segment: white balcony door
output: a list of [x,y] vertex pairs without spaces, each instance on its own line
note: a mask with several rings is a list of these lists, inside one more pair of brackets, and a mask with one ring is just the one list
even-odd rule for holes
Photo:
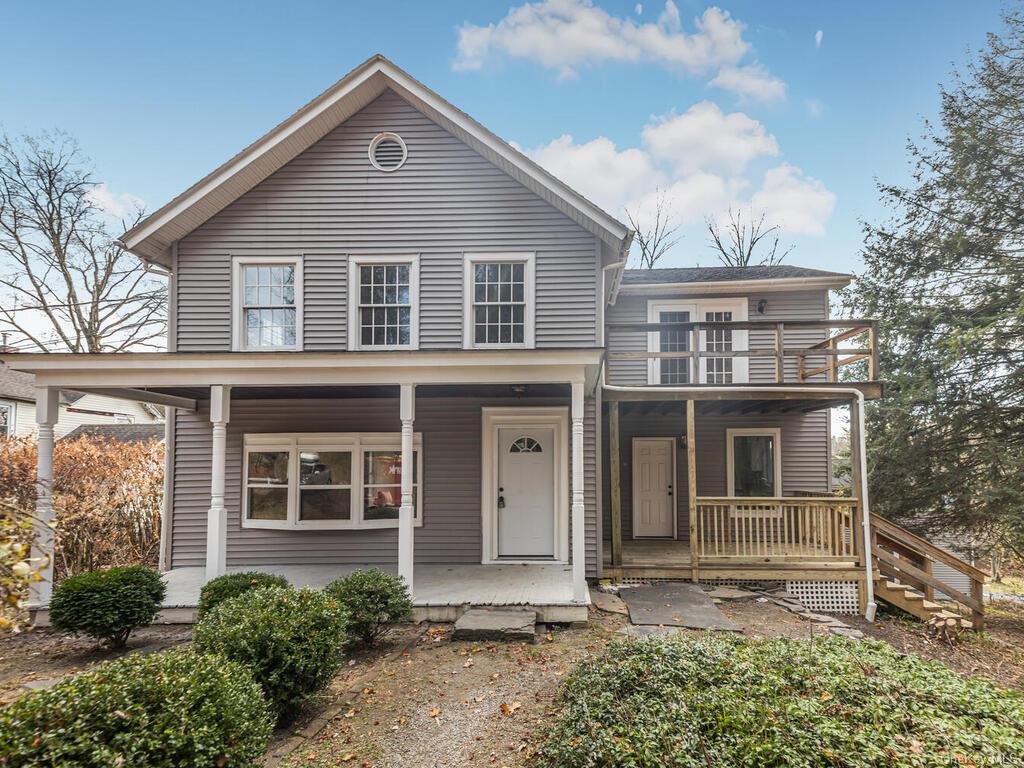
[[675,524],[674,495],[675,491],[674,452],[674,440],[670,438],[633,438],[633,538],[652,538],[659,537],[670,538],[675,536]]

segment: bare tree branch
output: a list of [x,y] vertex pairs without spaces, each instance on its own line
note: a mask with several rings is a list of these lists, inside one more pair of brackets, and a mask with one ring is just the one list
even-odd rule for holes
[[744,222],[742,212],[738,210],[734,213],[731,206],[728,213],[728,222],[723,226],[713,217],[707,217],[705,221],[709,234],[709,247],[716,252],[717,257],[725,266],[746,267],[752,264],[773,265],[781,263],[793,250],[793,245],[780,252],[779,225],[765,226],[766,215],[763,213],[755,220],[752,212],[748,213],[749,222]]
[[[165,328],[166,285],[147,274],[142,263],[117,244],[110,230],[113,224],[89,193],[97,186],[75,141],[61,133],[13,139],[5,135],[0,138],[0,331],[10,332],[21,347],[27,344],[39,352],[61,348],[74,352],[117,352],[140,346],[152,347]],[[140,208],[122,226],[126,229],[144,217]]]
[[640,267],[650,269],[654,267],[659,259],[682,239],[677,233],[681,225],[672,217],[671,205],[666,192],[659,188],[656,192],[656,198],[653,221],[646,220],[639,210],[625,210],[630,224],[635,231],[635,243],[639,249]]

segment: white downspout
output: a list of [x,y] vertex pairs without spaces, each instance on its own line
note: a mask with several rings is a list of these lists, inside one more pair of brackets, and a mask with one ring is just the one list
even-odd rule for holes
[[[877,608],[875,601],[870,539],[870,520],[866,456],[866,441],[864,407],[864,395],[859,389],[851,387],[774,386],[769,390],[799,393],[846,393],[854,396],[858,400],[859,452],[859,459],[862,469],[860,494],[862,509],[863,547],[864,566],[866,574],[866,591],[867,603],[865,618],[873,622]],[[670,387],[647,387],[612,385],[604,384],[603,388],[610,391],[629,392],[643,392],[660,391],[678,393],[688,393],[694,391],[690,388]],[[713,392],[730,391],[750,393],[750,387],[730,386],[714,386]]]

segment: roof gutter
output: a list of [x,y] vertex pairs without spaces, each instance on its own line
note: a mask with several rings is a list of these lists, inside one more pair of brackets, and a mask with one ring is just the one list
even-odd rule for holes
[[[802,393],[814,392],[834,394],[847,392],[858,400],[859,456],[860,465],[865,471],[860,471],[860,495],[862,510],[862,550],[866,575],[866,606],[865,617],[868,621],[874,622],[877,605],[875,600],[871,551],[870,516],[868,493],[865,429],[865,399],[863,394],[858,388],[848,387],[825,388],[810,386],[780,386],[771,388],[776,391]],[[624,386],[604,384],[603,388],[610,391],[627,392],[651,392],[651,387]],[[749,393],[749,387],[715,386],[714,391],[732,391]],[[673,387],[659,387],[658,391],[681,393],[692,391],[692,389]]]
[[[603,267],[602,274],[606,282],[608,289],[605,294],[606,305],[611,306],[615,305],[624,275],[626,265],[628,261],[629,253],[635,233],[631,229],[624,239],[619,252],[621,259]],[[610,284],[607,276],[610,271],[611,275]]]
[[756,291],[760,292],[815,288],[828,289],[837,289],[845,287],[853,281],[853,275],[823,276],[762,279],[728,280],[664,283],[633,283],[623,284],[620,290],[626,294],[661,295],[686,295],[710,293]]

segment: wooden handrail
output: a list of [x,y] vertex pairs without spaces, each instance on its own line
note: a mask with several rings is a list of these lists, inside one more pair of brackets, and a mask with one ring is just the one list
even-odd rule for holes
[[696,500],[698,504],[702,503],[717,504],[774,504],[787,503],[791,504],[812,503],[823,503],[852,506],[858,503],[858,498],[834,496],[786,496],[768,497],[752,496],[748,497],[728,496],[719,497],[699,496]]
[[886,519],[872,514],[871,526],[878,534],[886,538],[892,539],[894,543],[943,563],[956,570],[983,583],[987,583],[989,578],[987,573],[975,567],[906,529]]
[[892,566],[900,572],[906,573],[910,577],[944,593],[977,612],[983,612],[984,608],[982,603],[949,585],[923,570],[918,568],[903,558],[896,557],[879,546],[874,546],[873,555],[882,562]]
[[665,331],[686,331],[695,328],[716,330],[760,330],[771,332],[781,322],[786,329],[801,330],[824,330],[838,328],[860,328],[862,332],[876,324],[874,319],[854,319],[846,320],[834,319],[832,320],[797,320],[711,321],[661,322],[607,322],[605,328],[611,331],[652,332]]

